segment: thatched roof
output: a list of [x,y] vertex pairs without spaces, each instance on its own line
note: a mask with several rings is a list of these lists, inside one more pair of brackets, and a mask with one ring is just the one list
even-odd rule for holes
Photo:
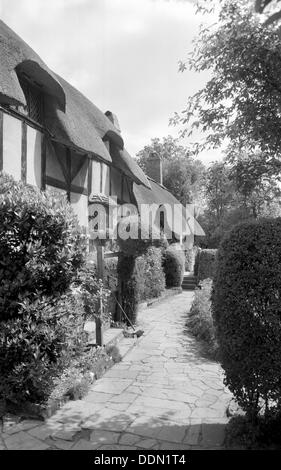
[[[189,233],[189,227],[194,235],[200,235],[204,236],[205,234],[203,230],[199,224],[189,212],[187,215],[185,208],[164,186],[157,183],[150,178],[148,178],[151,186],[151,190],[147,189],[146,187],[134,184],[133,187],[133,191],[136,201],[138,208],[140,208],[142,204],[156,204],[160,206],[164,204],[170,205],[174,211],[173,217],[176,224],[178,228],[181,227],[184,233]],[[184,219],[182,224],[181,219]],[[168,222],[169,226],[170,224],[169,220]]]
[[45,123],[48,130],[54,139],[66,145],[70,145],[78,148],[86,153],[96,155],[106,161],[111,162],[112,160],[103,139],[109,138],[121,147],[123,147],[123,141],[121,136],[107,117],[89,100],[81,93],[61,77],[57,76],[64,89],[66,97],[66,103],[65,112],[58,108],[56,98],[51,98],[45,101]]
[[32,49],[13,31],[3,22],[0,19],[0,62],[1,66],[0,71],[0,95],[1,101],[8,104],[21,105],[26,105],[26,101],[17,76],[17,70],[28,74],[32,69],[32,76],[44,89],[48,93],[57,98],[60,107],[64,107],[65,103],[65,96],[64,91],[59,81],[55,75]]
[[[24,72],[41,85],[48,97],[45,101],[45,124],[53,139],[63,144],[76,148],[81,151],[98,157],[107,162],[113,162],[121,170],[139,184],[143,184],[150,188],[149,182],[142,171],[124,148],[124,144],[119,130],[112,121],[112,112],[104,114],[89,100],[81,93],[66,81],[51,71],[36,53],[17,35],[4,23],[0,20],[0,102],[7,104],[17,104],[26,105],[26,100],[18,79],[17,72]],[[113,144],[111,148],[115,148],[112,158],[104,141],[109,139]]]
[[148,179],[142,170],[135,161],[125,149],[121,149],[116,146],[111,146],[111,153],[114,164],[128,176],[133,179],[136,183],[141,184],[145,186],[150,189],[151,189],[150,183],[149,183]]

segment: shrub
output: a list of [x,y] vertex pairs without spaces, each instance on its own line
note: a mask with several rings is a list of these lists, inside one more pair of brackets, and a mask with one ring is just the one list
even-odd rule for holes
[[198,277],[199,261],[201,249],[200,247],[197,247],[196,255],[195,256],[193,272],[194,272],[194,276]]
[[198,255],[197,266],[197,276],[198,282],[208,278],[213,279],[215,272],[216,260],[216,256],[217,250],[215,249],[201,249]]
[[99,319],[102,321],[109,320],[110,318],[110,313],[107,308],[108,298],[110,294],[109,290],[104,287],[103,280],[97,279],[96,275],[96,271],[92,269],[92,266],[86,265],[79,269],[79,271],[77,276],[76,283],[80,291],[81,295],[80,297],[83,304],[84,312],[84,316],[89,319],[91,318],[96,320]]
[[162,265],[162,249],[154,247],[150,247],[145,254],[138,258],[137,257],[137,261],[138,269],[137,268],[138,277],[137,281],[139,286],[138,291],[138,301],[144,301],[152,298],[159,297],[165,289],[165,277]]
[[184,274],[185,258],[183,253],[181,250],[177,250],[173,245],[170,245],[165,251],[163,255],[163,265],[167,287],[180,287],[182,284]]
[[200,282],[200,287],[195,289],[194,299],[191,307],[187,323],[193,335],[197,338],[205,343],[205,347],[207,352],[212,358],[216,358],[218,353],[218,346],[215,333],[215,329],[212,315],[211,304],[212,279],[206,279]]
[[270,418],[263,416],[258,416],[254,423],[248,416],[233,416],[226,427],[226,435],[225,444],[227,448],[233,447],[237,449],[237,447],[255,450],[280,450],[281,440],[281,418],[280,413],[271,415]]
[[0,179],[0,319],[8,319],[17,315],[22,301],[27,298],[34,299],[39,295],[56,295],[65,292],[72,280],[77,270],[83,263],[83,235],[80,230],[77,219],[68,203],[60,198],[41,192],[36,188],[14,181],[11,177],[1,174]]
[[[139,266],[137,265],[135,256],[129,256],[121,255],[118,259],[117,271],[118,273],[121,290],[122,299],[121,299],[122,308],[125,313],[129,319],[133,324],[136,323],[138,306],[139,292],[140,287],[137,281],[139,276],[138,277],[138,272]],[[123,317],[123,311],[121,315]],[[124,320],[127,321],[127,318]]]
[[121,361],[122,359],[122,357],[118,348],[116,345],[107,345],[105,349],[107,354],[111,357],[114,363],[117,363]]
[[214,281],[214,290],[212,298],[214,315],[222,363],[225,374],[225,382],[233,393],[239,404],[253,419],[259,412],[272,410],[280,408],[281,384],[281,333],[280,310],[281,284],[281,218],[249,222],[236,227],[225,237],[219,249],[218,256],[217,270]]
[[162,264],[162,253],[161,248],[149,247],[145,253],[138,257],[132,256],[120,256],[118,261],[117,270],[120,281],[122,296],[122,307],[132,323],[135,323],[137,318],[137,311],[139,302],[155,297],[159,297],[165,288],[165,279]]
[[21,306],[18,317],[2,321],[0,325],[0,373],[1,377],[0,394],[6,400],[17,403],[27,401],[35,403],[42,403],[47,399],[52,390],[54,378],[61,372],[70,359],[73,349],[73,331],[77,325],[68,309],[68,303],[58,299],[54,300],[43,298],[32,303],[25,301]]

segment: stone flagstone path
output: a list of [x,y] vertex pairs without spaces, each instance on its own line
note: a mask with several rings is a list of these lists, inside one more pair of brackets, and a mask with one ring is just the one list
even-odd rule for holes
[[161,450],[210,449],[223,448],[226,421],[226,409],[231,399],[231,395],[223,385],[222,372],[219,365],[202,357],[197,341],[186,331],[185,324],[194,293],[186,291],[144,310],[139,313],[141,325],[145,332],[136,345],[121,362],[108,371],[104,376],[93,384],[89,393],[83,400],[69,402],[52,417],[44,423],[36,421],[24,421],[8,430],[0,437],[0,449],[72,449],[79,450],[98,449],[102,450],[117,449],[157,449]]

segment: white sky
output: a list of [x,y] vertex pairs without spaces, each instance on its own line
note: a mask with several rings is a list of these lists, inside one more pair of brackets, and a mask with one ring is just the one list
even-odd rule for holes
[[[162,137],[169,134],[177,136],[179,130],[169,126],[168,121],[175,111],[180,111],[184,108],[188,95],[192,94],[203,84],[206,77],[187,71],[183,74],[178,72],[178,61],[185,58],[192,49],[192,42],[202,18],[195,14],[195,8],[192,0],[0,0],[0,17],[28,43],[54,71],[62,76],[81,91],[103,111],[110,110],[117,115],[126,147],[132,156],[154,137]],[[201,156],[204,163],[219,158],[219,152],[209,152]]]

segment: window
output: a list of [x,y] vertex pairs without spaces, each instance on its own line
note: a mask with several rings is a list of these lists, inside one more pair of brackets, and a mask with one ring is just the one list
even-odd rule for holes
[[29,118],[38,123],[43,125],[43,112],[44,96],[42,90],[39,85],[36,84],[21,76],[19,79],[20,83],[26,99],[27,105],[25,112]]

